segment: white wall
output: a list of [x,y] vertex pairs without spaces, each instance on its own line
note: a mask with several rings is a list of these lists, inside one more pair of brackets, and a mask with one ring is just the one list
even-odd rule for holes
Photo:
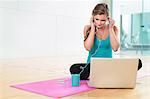
[[83,56],[87,55],[87,53],[83,45],[83,28],[85,24],[88,24],[92,9],[100,0],[92,0],[94,1],[88,0],[43,0],[45,1],[37,0],[12,0],[14,1],[9,0],[3,1],[5,0],[1,0],[0,3],[0,57],[1,59],[6,58],[13,58],[28,57],[51,56],[59,56],[76,55]]
[[[119,20],[117,20],[116,21],[118,25],[120,24],[120,20],[119,19],[120,19],[120,15],[122,14],[126,15],[129,14],[133,13],[131,14],[136,13],[141,13],[142,11],[142,6],[143,8],[143,12],[150,12],[150,6],[149,8],[150,4],[150,0],[113,0],[113,17]],[[143,7],[142,5],[143,2]]]
[[144,0],[143,3],[143,12],[150,12],[150,0]]

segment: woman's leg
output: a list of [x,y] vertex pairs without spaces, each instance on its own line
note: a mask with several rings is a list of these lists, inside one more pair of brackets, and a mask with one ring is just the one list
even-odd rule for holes
[[138,71],[141,67],[142,69],[142,63],[141,59],[139,59],[138,67]]
[[78,64],[73,64],[70,68],[70,73],[73,74],[78,74],[82,71],[83,67],[87,66],[86,65],[88,66],[85,68],[84,67],[84,71],[80,74],[80,79],[83,80],[87,80],[89,76],[90,72],[90,64],[87,65],[87,64],[85,63],[76,63]]
[[[73,64],[70,68],[70,73],[73,74],[79,74],[82,70],[83,68],[82,67],[88,66],[84,69],[84,70],[80,75],[80,79],[83,80],[87,80],[90,74],[90,63],[87,65],[87,64],[85,63],[76,63],[78,64]],[[142,63],[141,59],[139,59],[138,68],[138,70],[142,68]]]

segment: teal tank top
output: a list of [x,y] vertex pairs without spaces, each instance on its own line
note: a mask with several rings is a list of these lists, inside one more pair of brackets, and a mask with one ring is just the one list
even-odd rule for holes
[[[88,63],[91,61],[91,57],[107,58],[112,58],[112,48],[110,42],[110,38],[109,34],[108,37],[104,40],[100,40],[100,39],[96,37],[96,36],[95,34],[94,43],[94,44],[92,48],[89,52],[87,60],[87,64]],[[99,45],[99,49],[98,47]],[[96,54],[95,52],[96,50]]]

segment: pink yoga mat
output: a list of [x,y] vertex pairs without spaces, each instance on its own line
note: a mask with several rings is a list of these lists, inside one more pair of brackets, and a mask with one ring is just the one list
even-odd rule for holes
[[14,85],[10,87],[13,87],[27,91],[43,95],[51,97],[58,98],[67,96],[83,92],[95,89],[96,88],[91,88],[87,86],[86,80],[81,80],[80,85],[79,87],[72,87],[71,83],[71,79],[69,78],[59,78],[61,79],[56,79],[44,81],[35,82],[22,84]]
[[[87,86],[86,80],[81,80],[80,85],[79,87],[72,87],[71,83],[71,79],[68,77],[66,78],[54,79],[52,80],[42,81],[29,83],[14,85],[10,87],[13,87],[27,91],[43,95],[56,98],[63,97],[79,93],[95,89],[93,88],[91,88]],[[137,78],[138,79],[142,79],[146,77],[149,77],[150,75],[149,73],[143,73],[145,74],[138,73]]]

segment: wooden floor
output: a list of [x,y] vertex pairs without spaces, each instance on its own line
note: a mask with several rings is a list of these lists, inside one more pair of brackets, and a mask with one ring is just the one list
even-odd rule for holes
[[[67,58],[63,57],[64,58],[48,57],[41,58],[43,57],[38,58],[18,59],[10,59],[0,60],[0,99],[51,99],[48,97],[37,94],[32,93],[10,87],[10,85],[19,84],[29,82],[39,81],[52,79],[61,77],[70,76],[69,72],[69,68],[71,64],[78,62],[83,62],[84,60],[83,58],[77,57],[71,57],[71,56]],[[137,80],[136,88],[134,89],[98,89],[91,91],[85,92],[78,94],[66,97],[64,99],[113,99],[150,99],[150,77],[146,77],[138,79]],[[150,73],[150,57],[146,56],[148,57],[142,57],[143,64],[143,68],[137,73]]]

